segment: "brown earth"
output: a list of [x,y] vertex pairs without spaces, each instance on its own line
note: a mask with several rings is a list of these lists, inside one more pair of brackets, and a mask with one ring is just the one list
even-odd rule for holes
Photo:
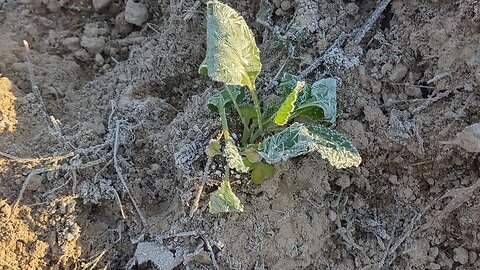
[[[480,269],[480,167],[479,154],[442,142],[452,140],[465,126],[480,122],[480,5],[477,0],[451,1],[393,0],[358,45],[352,38],[377,6],[376,1],[338,1],[316,0],[273,1],[274,9],[262,18],[271,26],[254,23],[262,1],[226,1],[243,15],[254,31],[261,51],[263,69],[258,82],[260,98],[265,102],[277,93],[266,88],[285,61],[285,71],[299,75],[344,32],[349,35],[339,47],[345,51],[328,58],[306,78],[311,81],[333,75],[339,83],[337,91],[338,105],[342,112],[335,129],[347,135],[360,150],[363,161],[359,168],[336,170],[315,153],[278,164],[275,176],[257,188],[241,177],[231,185],[246,207],[243,214],[212,215],[207,212],[208,197],[219,183],[214,176],[203,194],[198,212],[190,219],[189,211],[205,165],[204,147],[219,130],[218,120],[205,108],[206,99],[219,85],[196,73],[205,53],[205,1],[128,1],[130,5],[144,5],[149,12],[139,26],[125,22],[126,1],[34,0],[0,0],[0,269],[266,269]],[[213,177],[220,166],[216,163],[209,169]],[[110,4],[105,9],[98,6],[102,1]],[[23,39],[29,43],[30,51],[24,48]]]

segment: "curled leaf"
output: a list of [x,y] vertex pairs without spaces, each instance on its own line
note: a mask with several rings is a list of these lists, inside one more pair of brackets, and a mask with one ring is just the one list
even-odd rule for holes
[[288,95],[280,107],[274,118],[274,122],[278,125],[281,126],[286,124],[290,118],[292,112],[294,111],[295,107],[295,103],[297,99],[298,94],[302,91],[305,85],[305,81],[298,81],[295,87],[292,92]]
[[361,162],[361,158],[358,151],[346,137],[335,131],[320,125],[305,126],[299,123],[294,123],[289,127],[282,131],[266,139],[258,150],[259,154],[270,164],[315,151],[319,152],[323,158],[327,159],[331,165],[337,168],[345,168],[354,166],[358,166]]
[[230,185],[230,181],[226,179],[222,183],[218,190],[212,193],[209,204],[209,212],[213,214],[221,213],[242,212],[244,211],[244,207],[241,202],[238,198],[233,192]]
[[228,85],[233,85],[246,86],[250,89],[254,89],[255,81],[261,69],[261,65],[258,46],[257,48],[252,31],[250,30],[242,16],[238,14],[235,10],[224,4],[217,1],[209,1],[207,4],[207,49],[206,56],[199,69],[200,74],[207,75],[215,81],[222,82]]
[[[307,117],[313,120],[325,120],[335,124],[338,115],[336,103],[336,80],[332,78],[325,78],[327,79],[322,79],[315,82],[311,85],[306,84],[303,92],[300,93],[295,104],[295,109],[292,114],[291,118],[302,116]],[[300,80],[297,77],[287,73],[284,76],[280,85],[281,90],[284,96],[290,95],[295,88],[296,83]]]
[[249,168],[245,165],[241,156],[236,146],[233,141],[234,140],[226,140],[224,152],[227,161],[227,165],[231,168],[233,168],[239,172],[246,173],[249,171]]

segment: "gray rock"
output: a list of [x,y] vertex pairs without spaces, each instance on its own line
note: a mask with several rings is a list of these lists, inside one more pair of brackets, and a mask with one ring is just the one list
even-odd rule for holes
[[100,53],[97,53],[95,56],[95,63],[99,66],[103,66],[103,65],[105,61],[103,57]]
[[62,40],[62,45],[68,49],[69,51],[74,52],[80,49],[80,39],[77,37],[70,37]]
[[86,49],[89,53],[94,54],[101,53],[105,47],[106,44],[104,39],[103,38],[93,37],[87,37],[83,36],[81,42],[81,46]]
[[79,50],[74,53],[74,57],[78,60],[84,62],[86,62],[90,60],[90,54],[84,49],[80,49],[82,50]]
[[93,6],[96,12],[101,12],[105,11],[109,7],[112,2],[112,0],[93,0]]
[[133,0],[128,0],[126,4],[125,11],[125,20],[129,23],[139,26],[140,26],[148,19],[149,15],[147,7],[143,4],[141,3],[137,3]]
[[389,77],[390,81],[397,82],[398,82],[407,76],[408,68],[405,64],[401,63],[398,63],[400,64],[395,65],[391,72],[390,76]]
[[453,249],[454,253],[455,253],[453,258],[454,260],[454,261],[458,262],[463,265],[467,263],[469,258],[468,253],[468,252],[465,248],[461,247],[458,247]]

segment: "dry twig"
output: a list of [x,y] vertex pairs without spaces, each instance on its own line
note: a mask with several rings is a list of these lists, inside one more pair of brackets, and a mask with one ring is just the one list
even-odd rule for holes
[[148,224],[135,200],[131,194],[129,189],[127,185],[118,162],[118,157],[117,159],[119,143],[118,140],[119,140],[120,120],[117,120],[116,122],[115,135],[113,154],[114,167],[118,177],[120,180],[131,201],[141,220],[144,226],[147,227]]

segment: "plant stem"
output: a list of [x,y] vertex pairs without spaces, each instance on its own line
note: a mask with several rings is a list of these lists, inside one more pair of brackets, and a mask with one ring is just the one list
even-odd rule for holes
[[255,87],[253,84],[250,88],[249,86],[249,90],[252,96],[252,98],[256,112],[257,112],[257,119],[260,132],[263,132],[262,113],[261,114],[260,103],[258,97],[256,93]]
[[250,132],[249,129],[248,124],[244,116],[241,112],[240,108],[234,97],[232,92],[231,91],[229,86],[225,84],[225,88],[227,91],[240,118],[244,128],[243,130],[242,141],[245,141],[249,139],[247,137]]
[[222,108],[219,108],[219,112],[221,119],[223,133],[225,140],[230,140],[230,136],[227,119],[226,116],[226,112],[224,107],[222,105]]

